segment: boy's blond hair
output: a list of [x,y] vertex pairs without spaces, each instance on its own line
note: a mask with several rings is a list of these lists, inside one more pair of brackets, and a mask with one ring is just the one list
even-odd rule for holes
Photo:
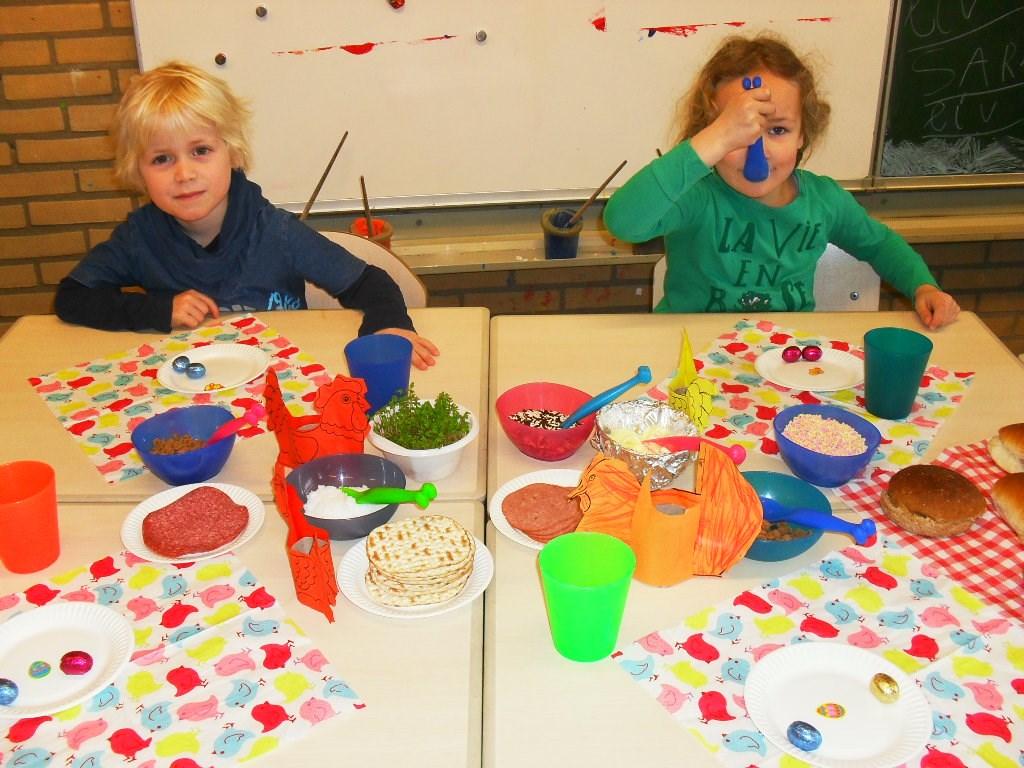
[[235,96],[226,82],[194,66],[178,61],[172,61],[142,74],[131,81],[117,109],[111,130],[116,146],[114,172],[119,181],[129,188],[146,191],[138,166],[146,146],[156,131],[166,129],[182,131],[203,127],[215,129],[230,151],[232,166],[244,171],[249,167],[251,156],[248,134],[251,112],[245,102]]
[[786,42],[768,33],[761,33],[754,37],[730,36],[724,40],[699,73],[692,87],[679,102],[676,113],[677,141],[682,141],[695,135],[712,122],[720,112],[714,101],[716,89],[724,83],[738,77],[751,76],[766,70],[797,85],[801,95],[801,127],[804,143],[798,155],[798,163],[806,158],[827,129],[831,108],[817,88],[813,71],[796,54]]

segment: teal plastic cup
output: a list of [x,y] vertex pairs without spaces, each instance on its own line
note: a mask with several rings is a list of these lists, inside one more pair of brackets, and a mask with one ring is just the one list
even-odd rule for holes
[[629,546],[613,536],[595,532],[574,532],[557,537],[548,542],[540,552],[539,561],[542,584],[553,643],[557,651],[564,657],[574,661],[589,662],[608,657],[615,648],[625,604],[636,563],[635,555]]
[[902,328],[882,327],[869,330],[864,337],[865,367],[865,406],[869,412],[881,418],[896,420],[905,418],[911,412],[933,345],[931,340],[918,332]]

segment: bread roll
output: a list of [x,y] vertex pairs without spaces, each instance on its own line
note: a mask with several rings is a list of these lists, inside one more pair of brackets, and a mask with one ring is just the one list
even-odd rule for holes
[[992,498],[1000,515],[1015,532],[1022,543],[1024,543],[1024,472],[1005,475],[993,485]]
[[984,496],[971,482],[957,472],[935,465],[916,465],[905,468],[894,474],[881,498],[882,507],[893,522],[911,533],[929,537],[944,537],[958,535],[967,531],[976,517],[985,511],[986,505]]
[[990,438],[988,442],[988,449],[993,459],[999,467],[1007,472],[1014,473],[1024,472],[1024,423],[1016,423],[1000,428],[998,435]]

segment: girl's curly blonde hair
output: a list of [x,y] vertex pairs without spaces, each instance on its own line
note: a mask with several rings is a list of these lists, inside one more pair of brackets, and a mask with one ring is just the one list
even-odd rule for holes
[[226,82],[192,65],[173,61],[141,74],[131,81],[117,109],[111,129],[116,146],[114,172],[118,180],[128,188],[145,192],[144,183],[138,168],[139,160],[152,137],[159,130],[188,130],[201,126],[215,129],[230,151],[232,166],[244,171],[250,166],[251,154],[248,134],[251,112],[245,102],[235,96]]
[[714,101],[717,88],[725,82],[766,70],[797,85],[801,95],[801,127],[804,143],[798,157],[798,163],[806,158],[827,129],[831,108],[817,88],[813,71],[796,54],[786,42],[768,33],[760,33],[754,37],[732,36],[725,39],[701,70],[691,88],[679,101],[676,112],[675,124],[677,128],[676,142],[680,142],[695,135],[712,122],[720,112]]

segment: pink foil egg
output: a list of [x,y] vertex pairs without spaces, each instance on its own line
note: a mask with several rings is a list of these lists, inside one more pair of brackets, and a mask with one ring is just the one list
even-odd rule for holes
[[66,653],[61,657],[60,668],[63,673],[69,675],[82,675],[87,673],[93,666],[93,660],[90,654],[84,651],[74,650]]
[[808,362],[815,362],[821,359],[822,355],[822,349],[816,345],[808,345],[801,350],[801,357]]
[[795,345],[791,345],[782,350],[782,358],[785,362],[790,363],[798,361],[801,357],[801,349]]

